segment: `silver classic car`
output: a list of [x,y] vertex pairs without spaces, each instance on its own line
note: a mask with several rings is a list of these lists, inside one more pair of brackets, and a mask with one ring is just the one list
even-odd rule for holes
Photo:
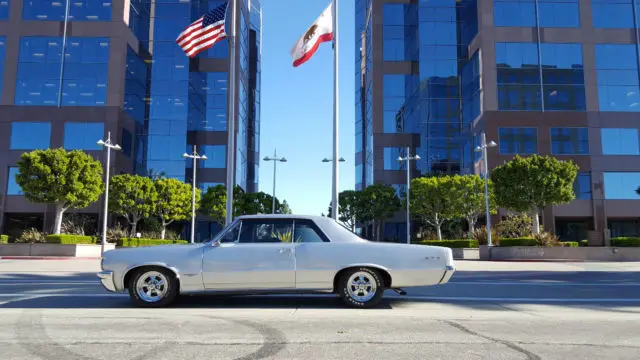
[[101,264],[102,271],[98,275],[104,287],[111,292],[128,292],[133,302],[138,306],[151,307],[168,306],[180,294],[207,293],[267,293],[326,292],[338,294],[347,305],[360,308],[374,307],[381,301],[384,291],[389,288],[404,295],[404,288],[442,284],[448,282],[455,270],[451,249],[440,247],[372,242],[361,238],[330,218],[315,216],[281,215],[240,216],[209,242],[191,245],[167,245],[113,250],[105,252]]

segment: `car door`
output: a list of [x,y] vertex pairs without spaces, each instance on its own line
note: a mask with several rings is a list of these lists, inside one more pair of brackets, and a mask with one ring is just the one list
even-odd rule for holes
[[217,245],[206,248],[203,254],[203,282],[205,289],[214,290],[286,289],[295,288],[295,263],[294,248],[295,244],[291,241],[293,229],[293,221],[284,219],[266,219],[245,219],[241,221],[224,235]]
[[333,285],[333,277],[338,267],[336,261],[345,254],[340,254],[337,244],[332,244],[328,238],[312,220],[304,219],[296,219],[294,225],[294,237],[296,245],[295,253],[296,259],[296,289],[311,289],[316,290],[331,289]]

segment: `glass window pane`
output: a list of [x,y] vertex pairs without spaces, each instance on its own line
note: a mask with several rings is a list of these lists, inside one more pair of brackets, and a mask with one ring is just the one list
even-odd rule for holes
[[599,106],[601,111],[624,111],[635,112],[640,111],[640,86],[638,78],[638,57],[636,51],[635,45],[627,44],[595,44],[596,64],[596,72],[598,84]]
[[551,128],[552,154],[559,155],[584,155],[589,153],[588,134],[588,128]]
[[534,0],[515,1],[511,0],[494,0],[494,26],[521,26],[532,27],[536,25],[535,16],[535,5]]
[[295,229],[294,238],[296,243],[320,243],[329,241],[326,237],[311,220],[295,220]]
[[66,122],[64,128],[64,148],[68,150],[102,150],[101,146],[97,144],[97,141],[103,139],[105,135],[103,123]]
[[592,12],[592,20],[594,28],[633,28],[633,15],[632,0],[591,0]]
[[[202,155],[206,155],[207,159],[201,162],[198,166],[204,168],[217,168],[221,169],[226,167],[226,145],[204,145],[201,150]],[[187,167],[192,168],[192,159],[186,159],[189,163]]]
[[9,167],[7,183],[7,195],[23,195],[21,188],[17,183],[15,179],[15,177],[18,173],[18,167]]
[[[76,21],[107,21],[111,20],[112,16],[111,0],[73,0],[69,5],[69,20]],[[37,20],[60,21],[64,21],[66,1],[60,0],[47,1],[39,0],[25,0],[23,4],[23,9],[22,16],[24,20]]]
[[636,200],[640,199],[640,195],[636,191],[640,185],[640,173],[636,172],[604,172],[604,185],[605,199],[609,199]]
[[499,150],[500,154],[532,154],[537,153],[537,132],[535,128],[499,128]]
[[637,129],[606,128],[601,129],[602,149],[602,153],[605,155],[640,155],[640,147]]
[[51,123],[47,122],[12,122],[10,150],[23,150],[46,149],[50,147],[51,127]]
[[546,28],[549,27],[580,27],[578,0],[539,0],[539,9],[540,27]]
[[282,220],[267,219],[263,220],[243,220],[239,238],[239,243],[292,243],[292,231],[293,225],[291,220]]
[[576,199],[585,200],[591,200],[591,177],[589,173],[578,173],[576,179],[574,183],[574,191]]

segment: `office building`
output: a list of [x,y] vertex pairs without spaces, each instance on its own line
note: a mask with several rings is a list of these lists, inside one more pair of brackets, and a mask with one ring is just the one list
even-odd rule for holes
[[[433,172],[460,173],[483,173],[481,155],[473,152],[483,133],[499,145],[488,154],[489,170],[518,155],[524,156],[535,153],[574,161],[580,168],[575,185],[576,200],[571,203],[542,210],[541,217],[544,228],[567,240],[591,239],[593,244],[602,244],[609,229],[611,236],[640,236],[640,196],[636,191],[640,185],[640,151],[638,136],[640,125],[639,47],[640,7],[633,0],[462,0],[412,1],[356,0],[356,187],[361,188],[376,183],[393,184],[400,192],[404,191],[406,165],[395,160],[408,146],[423,159],[412,163],[413,176],[423,176]],[[404,219],[399,215],[385,227],[385,237],[404,239]]]
[[[111,132],[112,140],[122,146],[122,151],[113,156],[111,174],[130,173],[157,175],[191,181],[192,163],[182,157],[183,152],[191,153],[194,145],[209,158],[198,163],[197,182],[201,189],[226,182],[227,151],[235,151],[235,182],[247,191],[255,191],[257,187],[260,111],[260,67],[262,14],[260,0],[238,0],[239,7],[236,30],[238,35],[236,118],[236,149],[227,149],[228,70],[229,66],[228,41],[224,40],[190,60],[175,43],[177,36],[186,26],[209,10],[223,4],[222,0],[197,1],[160,0],[75,0],[70,2],[68,15],[65,20],[65,2],[12,0],[0,3],[0,91],[0,232],[27,227],[50,229],[54,215],[52,207],[27,202],[15,181],[16,165],[22,152],[50,148],[80,149],[103,161],[105,151],[95,143]],[[102,216],[101,200],[80,212]],[[199,233],[211,225],[206,222],[198,225]],[[61,53],[66,33],[66,49],[64,58]]]

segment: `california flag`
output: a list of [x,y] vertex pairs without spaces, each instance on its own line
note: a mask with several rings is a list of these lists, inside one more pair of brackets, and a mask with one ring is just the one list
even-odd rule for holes
[[292,49],[291,54],[293,58],[293,66],[296,67],[302,64],[311,58],[322,42],[328,42],[333,40],[332,3],[311,26],[307,30],[304,35],[300,38]]

